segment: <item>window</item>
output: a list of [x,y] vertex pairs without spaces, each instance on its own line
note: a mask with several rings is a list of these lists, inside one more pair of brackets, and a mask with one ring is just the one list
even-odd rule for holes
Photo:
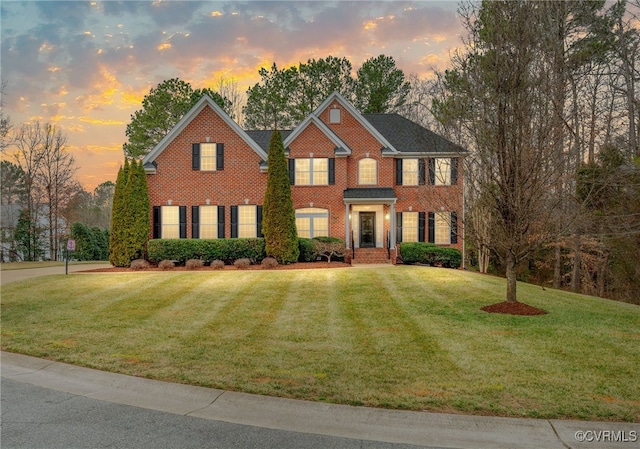
[[327,158],[308,158],[306,159],[295,159],[295,185],[328,185],[329,181],[329,164]]
[[216,143],[200,143],[200,169],[204,171],[212,171],[216,170]]
[[418,159],[403,159],[402,162],[402,185],[407,186],[415,186],[419,184],[419,164]]
[[358,183],[361,185],[377,185],[377,160],[370,158],[364,158],[359,161],[358,166]]
[[238,238],[255,238],[257,235],[257,220],[256,205],[242,205],[238,207]]
[[447,158],[435,158],[435,185],[451,185],[451,159]]
[[435,244],[451,244],[451,213],[447,212],[435,212]]
[[418,212],[402,212],[402,242],[419,242],[418,234],[419,216]]
[[199,206],[199,238],[204,239],[213,239],[218,238],[218,206]]
[[179,206],[161,206],[161,238],[165,239],[176,238],[180,238],[180,221]]
[[334,109],[330,109],[330,124],[334,124],[342,122],[341,121],[341,110],[337,108],[332,108]]
[[329,235],[328,223],[328,210],[319,208],[305,208],[301,209],[297,209],[295,213],[297,232],[299,237],[310,238]]

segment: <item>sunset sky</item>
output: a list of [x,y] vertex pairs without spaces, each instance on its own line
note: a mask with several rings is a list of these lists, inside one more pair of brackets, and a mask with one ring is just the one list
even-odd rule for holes
[[458,2],[412,1],[331,1],[279,1],[216,2],[202,1],[105,1],[101,2],[61,1],[24,2],[3,0],[1,4],[1,79],[5,83],[4,112],[15,126],[34,120],[52,123],[64,133],[79,167],[78,178],[88,191],[106,180],[115,181],[117,170],[123,159],[122,144],[126,141],[125,130],[132,113],[141,108],[142,97],[163,80],[176,77],[189,82],[194,88],[213,87],[220,78],[234,79],[242,91],[259,81],[258,70],[275,62],[280,68],[306,61],[310,58],[345,57],[351,61],[355,72],[366,59],[383,54],[394,57],[398,66],[408,75],[431,76],[433,67],[446,68],[453,48],[461,46],[462,27],[456,13]]

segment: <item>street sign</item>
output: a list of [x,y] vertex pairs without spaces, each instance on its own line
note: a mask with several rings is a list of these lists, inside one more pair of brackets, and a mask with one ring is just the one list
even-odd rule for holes
[[75,251],[75,243],[76,243],[74,239],[69,239],[67,242],[67,250],[70,251]]

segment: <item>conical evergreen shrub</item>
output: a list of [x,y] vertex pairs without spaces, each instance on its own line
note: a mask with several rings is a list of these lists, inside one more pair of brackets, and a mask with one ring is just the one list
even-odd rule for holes
[[299,249],[295,219],[295,212],[292,199],[287,163],[280,131],[274,130],[270,142],[268,156],[268,171],[267,186],[263,203],[262,231],[265,239],[266,255],[274,258],[281,264],[287,264],[297,262],[299,255]]

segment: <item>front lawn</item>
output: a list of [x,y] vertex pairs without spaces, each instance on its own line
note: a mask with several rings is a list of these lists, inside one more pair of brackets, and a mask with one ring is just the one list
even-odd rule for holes
[[167,272],[49,276],[2,286],[2,349],[110,371],[164,380],[268,395],[380,407],[493,415],[602,420],[640,421],[640,307],[523,284],[518,285],[520,300],[550,312],[540,316],[515,316],[483,313],[480,307],[504,300],[504,279],[455,270],[409,266],[346,269]]

